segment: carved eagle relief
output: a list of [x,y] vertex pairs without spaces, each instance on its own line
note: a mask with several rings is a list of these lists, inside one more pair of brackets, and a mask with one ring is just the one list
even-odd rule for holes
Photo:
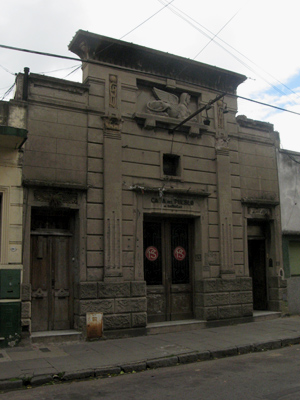
[[152,100],[147,103],[148,110],[152,113],[158,113],[162,115],[166,115],[170,117],[175,118],[183,119],[188,117],[191,113],[188,107],[190,103],[190,95],[187,93],[182,93],[179,97],[175,95],[159,89],[154,87],[153,89],[153,93],[156,100]]

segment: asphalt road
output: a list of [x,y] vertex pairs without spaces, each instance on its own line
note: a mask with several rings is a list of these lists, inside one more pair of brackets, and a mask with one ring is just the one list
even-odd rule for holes
[[0,399],[11,400],[94,400],[102,399],[137,400],[181,399],[188,400],[226,400],[260,399],[271,400],[300,400],[300,344],[283,349],[222,359],[147,371],[134,374],[128,374],[109,378],[52,385],[0,394]]

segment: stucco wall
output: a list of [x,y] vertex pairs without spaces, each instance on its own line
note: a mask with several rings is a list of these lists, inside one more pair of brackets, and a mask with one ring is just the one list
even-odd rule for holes
[[278,168],[280,191],[281,208],[282,228],[283,232],[298,233],[300,232],[300,154],[293,152],[284,150],[278,152]]
[[280,150],[277,155],[278,161],[278,168],[280,191],[281,212],[283,236],[284,264],[285,275],[287,279],[288,299],[289,312],[292,314],[296,314],[300,313],[300,298],[299,294],[300,288],[300,276],[293,275],[290,262],[291,258],[289,243],[291,241],[295,243],[298,242],[300,246],[300,188],[300,154],[295,152],[284,150]]

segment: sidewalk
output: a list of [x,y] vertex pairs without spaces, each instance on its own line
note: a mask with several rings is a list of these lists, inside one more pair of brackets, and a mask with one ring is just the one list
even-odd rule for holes
[[161,334],[128,338],[64,344],[33,344],[27,347],[19,347],[0,350],[0,391],[20,388],[24,385],[40,385],[52,381],[80,379],[92,377],[104,377],[110,375],[144,370],[148,368],[156,368],[175,365],[181,363],[195,362],[258,351],[277,349],[289,345],[300,343],[300,316],[295,316],[221,327],[198,329],[182,332]]

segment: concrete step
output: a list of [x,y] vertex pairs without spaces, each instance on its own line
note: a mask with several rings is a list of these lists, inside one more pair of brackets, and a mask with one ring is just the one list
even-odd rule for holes
[[254,311],[253,314],[253,320],[256,321],[272,320],[273,319],[280,318],[281,316],[281,312],[263,311]]
[[81,332],[74,330],[59,330],[57,331],[49,331],[33,332],[31,335],[31,343],[42,343],[46,344],[55,343],[76,342],[79,342],[81,339]]
[[264,311],[253,311],[253,317],[235,318],[235,319],[207,321],[198,320],[168,321],[157,323],[149,323],[146,329],[147,331],[147,335],[164,333],[168,333],[186,331],[196,329],[202,329],[211,327],[231,325],[256,321],[261,321],[274,319],[282,317],[280,312]]
[[196,329],[202,329],[206,327],[206,321],[198,320],[183,320],[181,321],[169,321],[157,323],[151,323],[147,324],[147,335],[157,334],[162,333],[168,333],[186,331]]

